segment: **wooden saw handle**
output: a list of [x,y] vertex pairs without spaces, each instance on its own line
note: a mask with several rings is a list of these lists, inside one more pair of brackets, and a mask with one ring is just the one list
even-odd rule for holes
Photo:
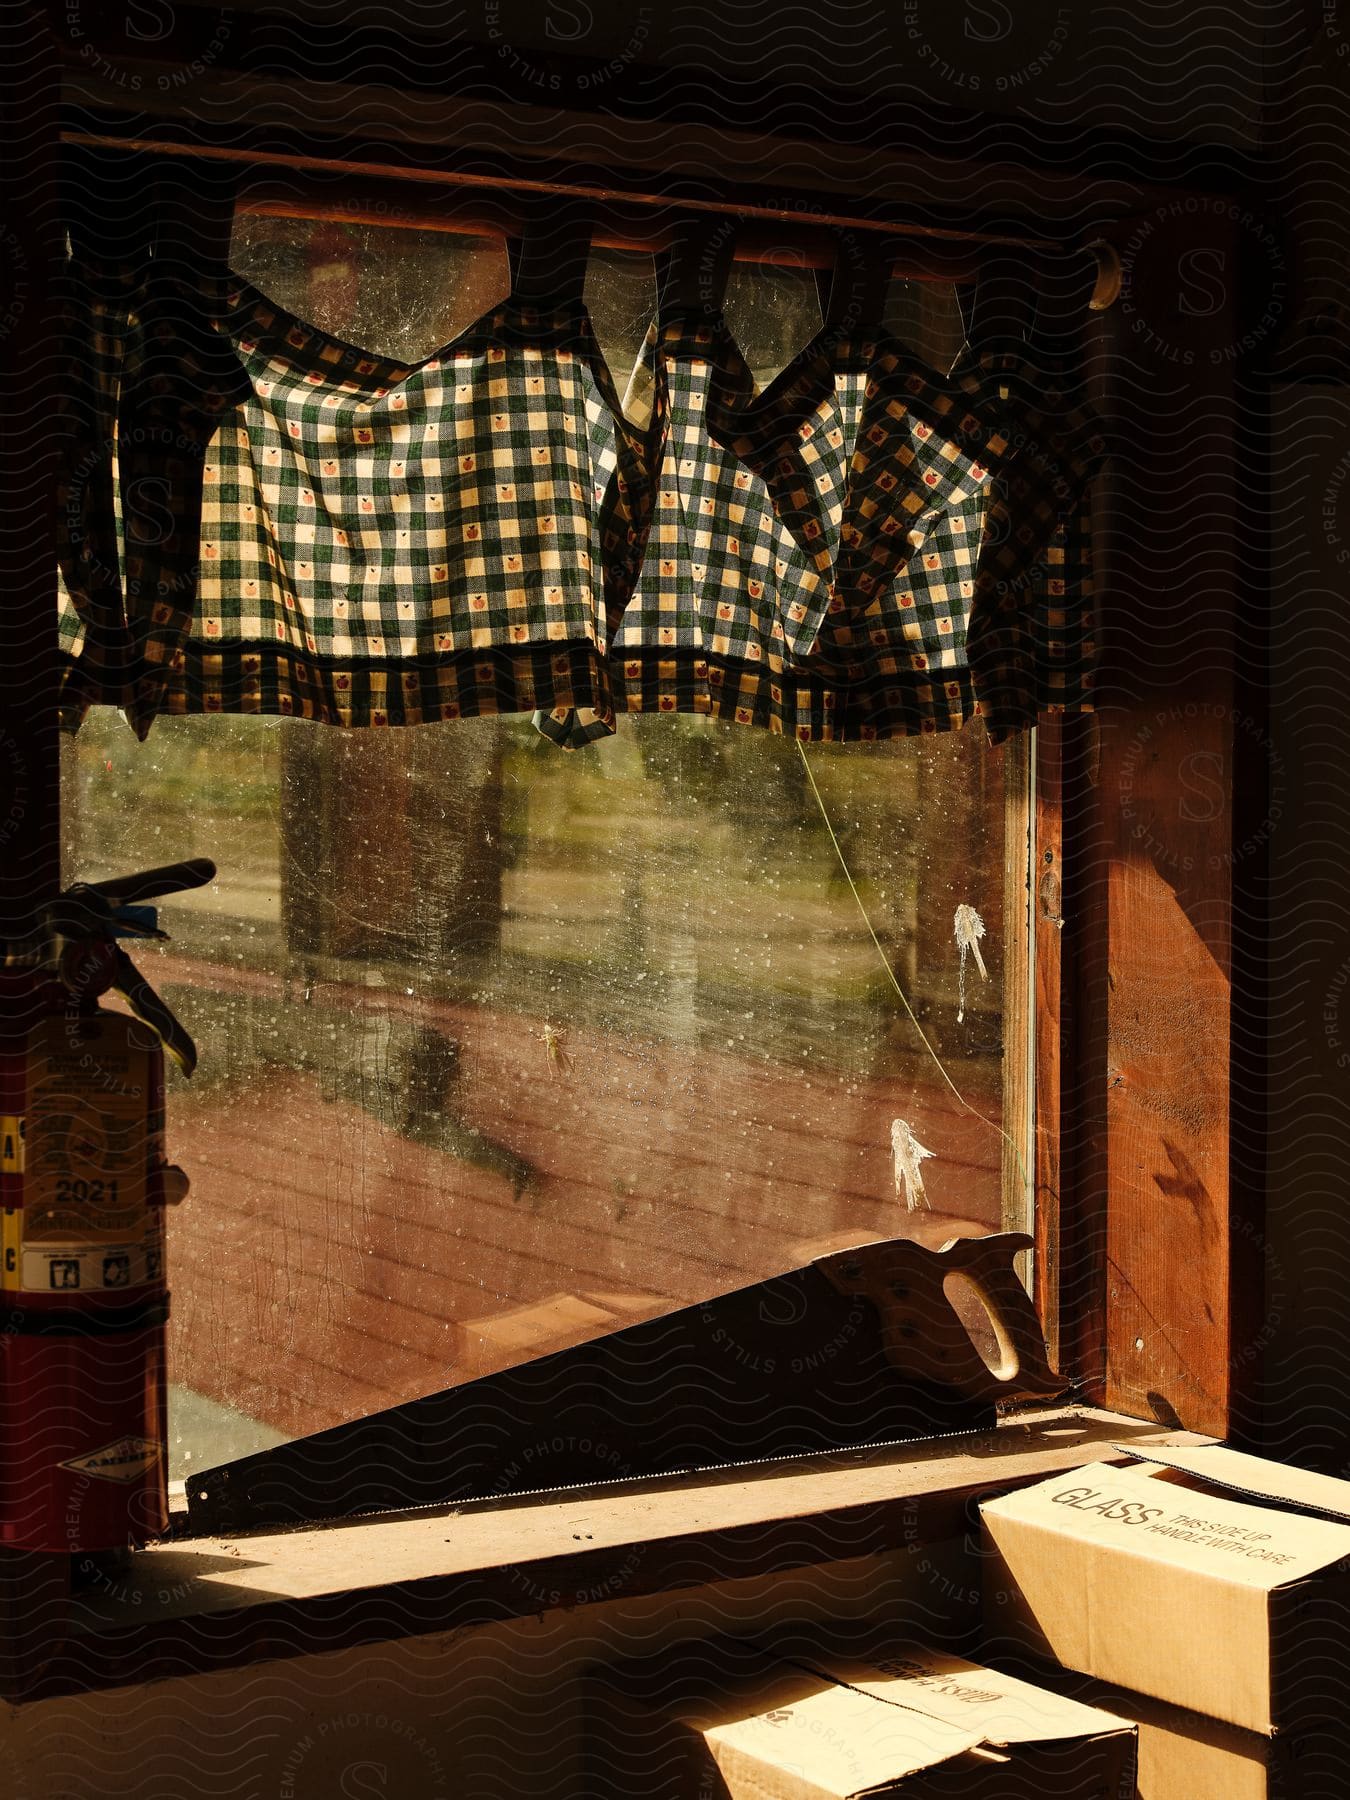
[[[814,1264],[842,1294],[867,1298],[879,1315],[885,1352],[895,1369],[914,1380],[944,1385],[978,1400],[1048,1397],[1062,1393],[1069,1384],[1051,1369],[1036,1311],[1016,1272],[1014,1257],[1033,1246],[1033,1239],[1019,1232],[952,1240],[936,1251],[906,1238],[880,1242],[818,1258]],[[952,1274],[964,1278],[984,1305],[998,1344],[999,1365],[992,1369],[962,1322],[943,1284]]]

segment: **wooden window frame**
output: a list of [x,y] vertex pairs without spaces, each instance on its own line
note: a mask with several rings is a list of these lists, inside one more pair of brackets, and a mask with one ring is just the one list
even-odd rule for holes
[[[1036,866],[1024,895],[1039,1011],[1059,1028],[1039,1031],[1028,1080],[1035,1095],[1036,1289],[1052,1351],[1084,1396],[1121,1411],[1225,1435],[1242,1411],[1259,1315],[1260,1221],[1255,1179],[1235,1187],[1229,1167],[1235,761],[1244,746],[1235,644],[1244,597],[1236,540],[1237,375],[1232,362],[1194,354],[1162,384],[1118,379],[1135,365],[1130,304],[1184,246],[1234,258],[1238,231],[1214,197],[1007,166],[976,167],[910,151],[896,156],[812,145],[809,158],[767,135],[703,132],[696,150],[704,168],[735,170],[724,203],[819,230],[853,217],[914,234],[916,260],[957,269],[987,236],[990,215],[1033,237],[1065,208],[1116,244],[1129,267],[1125,304],[1099,316],[1090,361],[1124,447],[1110,477],[1100,583],[1104,650],[1098,715],[1043,724],[1035,760]],[[254,152],[229,146],[284,93],[289,117],[310,116],[308,141],[263,162],[399,182],[422,194],[470,193],[481,207],[483,182],[455,165],[467,142],[501,156],[504,186],[587,193],[623,225],[659,194],[670,138],[661,127],[539,109],[468,107],[371,91],[232,79],[212,102],[212,144],[184,140],[189,104],[149,82],[135,102],[141,119],[156,111],[158,145],[186,156],[257,164]],[[54,737],[49,720],[54,657],[5,658],[7,727],[30,761],[35,797],[6,870],[12,905],[55,882]],[[50,520],[17,550],[6,627],[15,642],[40,643],[51,608]],[[85,70],[68,71],[65,94],[87,124],[115,126],[129,106],[124,92]],[[398,149],[353,162],[334,149],[338,123],[348,143],[357,128]],[[18,412],[40,413],[39,375],[11,356]],[[812,190],[784,196],[773,171],[813,166]],[[1184,804],[1189,771],[1204,770],[1213,809]],[[533,129],[547,145],[547,180],[521,147]],[[598,130],[614,163],[595,179]],[[1220,326],[1235,337],[1231,293]],[[40,350],[39,320],[31,319],[30,346]],[[49,117],[44,154],[57,153]]]
[[[1238,1028],[1252,1007],[1257,948],[1235,955],[1235,915],[1260,937],[1259,861],[1242,850],[1261,841],[1269,806],[1259,670],[1249,659],[1260,596],[1258,561],[1238,555],[1242,374],[1223,348],[1243,332],[1239,207],[1182,191],[1110,229],[1128,267],[1123,305],[1103,316],[1090,356],[1119,450],[1106,479],[1098,544],[1101,650],[1096,714],[1041,727],[1037,793],[1036,960],[1039,1003],[1060,1027],[1037,1038],[1037,1293],[1052,1353],[1094,1403],[1249,1443],[1261,1435],[1255,1411],[1263,1337],[1261,1171],[1257,1161],[1233,1157],[1233,1082],[1250,1083],[1254,1115],[1262,1047]],[[1198,253],[1227,274],[1219,306],[1202,322],[1162,303],[1166,280]],[[1141,318],[1160,321],[1170,341],[1151,355],[1138,348]]]

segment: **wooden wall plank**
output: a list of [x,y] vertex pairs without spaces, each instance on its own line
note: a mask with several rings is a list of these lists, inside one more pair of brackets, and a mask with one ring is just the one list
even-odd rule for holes
[[1223,1433],[1229,1414],[1232,1332],[1228,1165],[1232,797],[1234,749],[1233,638],[1239,575],[1234,369],[1238,353],[1236,275],[1240,246],[1237,210],[1180,199],[1119,231],[1126,290],[1097,344],[1096,376],[1109,379],[1118,450],[1110,481],[1098,759],[1079,773],[1082,892],[1075,897],[1075,939],[1085,952],[1076,993],[1081,1039],[1075,1047],[1077,1307],[1106,1320],[1102,1362],[1086,1372],[1110,1405]]

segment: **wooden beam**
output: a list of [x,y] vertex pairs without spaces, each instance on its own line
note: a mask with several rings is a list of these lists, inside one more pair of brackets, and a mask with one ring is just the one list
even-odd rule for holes
[[316,1529],[166,1544],[137,1553],[125,1572],[110,1572],[73,1600],[67,1640],[51,1643],[28,1688],[13,1697],[29,1700],[490,1623],[516,1617],[866,1556],[959,1534],[974,1500],[1090,1463],[1123,1461],[1122,1443],[1146,1457],[1149,1444],[1176,1441],[1175,1434],[1125,1418],[1082,1410],[1055,1409],[1005,1422],[995,1432],[671,1478],[360,1520]]
[[1091,1342],[1093,1311],[1106,1323],[1094,1393],[1110,1405],[1222,1434],[1229,1422],[1234,1334],[1228,1141],[1234,748],[1241,725],[1233,703],[1235,595],[1239,587],[1234,365],[1238,347],[1236,210],[1178,201],[1117,230],[1126,270],[1126,298],[1104,321],[1097,371],[1110,371],[1112,425],[1118,448],[1112,471],[1103,604],[1098,760],[1078,771],[1080,890],[1070,901],[1080,962],[1075,1082],[1074,1216],[1078,1329]]

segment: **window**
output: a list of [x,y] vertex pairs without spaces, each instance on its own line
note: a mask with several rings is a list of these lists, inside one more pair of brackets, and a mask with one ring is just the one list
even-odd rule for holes
[[[220,865],[217,883],[164,908],[172,943],[140,952],[147,972],[198,1039],[202,1062],[191,1084],[170,1076],[169,1145],[194,1185],[170,1226],[175,1476],[538,1355],[755,1280],[854,1242],[911,1232],[929,1242],[1026,1223],[1023,1093],[1026,881],[1025,742],[991,753],[980,732],[807,751],[766,733],[689,718],[621,718],[616,738],[567,756],[518,718],[348,734],[291,720],[162,718],[140,746],[120,718],[97,710],[65,750],[65,861],[70,880],[205,853]],[[426,356],[506,290],[505,254],[487,238],[241,212],[234,265],[290,310],[371,350]],[[772,377],[820,322],[814,271],[781,262],[737,265],[726,311],[762,382]],[[597,248],[586,296],[621,392],[653,307],[649,257]],[[893,324],[934,362],[951,359],[960,337],[951,290],[897,282]],[[891,1134],[899,1119],[925,1149],[926,1209],[898,1197]],[[958,905],[978,913],[985,935],[963,951],[953,930]],[[906,1013],[885,964],[915,1011],[931,1053]]]

